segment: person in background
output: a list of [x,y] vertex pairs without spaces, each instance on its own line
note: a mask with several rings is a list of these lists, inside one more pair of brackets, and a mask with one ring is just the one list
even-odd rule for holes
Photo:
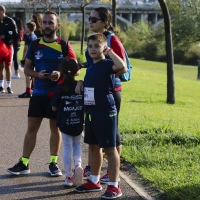
[[[40,39],[38,44],[33,53],[31,46],[34,42],[31,43],[26,56],[24,71],[25,75],[35,78],[35,82],[32,95],[29,102],[28,117],[28,127],[24,139],[22,156],[17,164],[7,170],[10,173],[15,175],[26,174],[30,174],[29,163],[30,157],[34,149],[36,144],[37,134],[43,119],[45,118],[49,119],[50,137],[49,143],[50,147],[50,162],[48,172],[52,177],[59,176],[63,175],[57,164],[58,158],[61,142],[61,134],[56,124],[57,112],[52,110],[51,102],[54,90],[58,83],[60,78],[60,73],[58,64],[62,58],[67,57],[76,60],[76,56],[72,47],[68,41],[67,44],[67,52],[64,56],[62,53],[61,44],[61,39],[57,37],[56,33],[60,26],[59,19],[58,15],[54,12],[48,10],[43,16],[42,24],[42,28],[44,35],[44,37]],[[33,62],[35,67],[33,69]],[[45,74],[48,73],[48,76]]]
[[8,94],[12,94],[13,92],[11,89],[11,69],[13,57],[13,40],[18,34],[17,26],[16,25],[15,21],[11,18],[6,16],[6,10],[4,6],[2,5],[0,5],[0,37],[6,45],[8,49],[8,55],[0,60],[0,93],[4,93],[5,92],[4,87],[4,68],[6,72],[6,78],[7,92]]
[[[23,52],[23,56],[21,62],[22,68],[23,66],[24,68],[23,63],[25,63],[25,59],[28,51],[28,48],[32,41],[36,40],[37,38],[37,37],[34,33],[34,32],[36,28],[36,24],[33,22],[28,22],[26,25],[26,31],[25,44]],[[31,96],[32,90],[31,86],[31,82],[30,77],[26,76],[25,75],[26,87],[26,91],[21,94],[17,96],[20,98],[30,98]]]
[[34,32],[37,37],[38,38],[43,37],[42,26],[42,19],[40,14],[33,14],[32,17],[31,22],[34,22],[36,24],[36,28]]
[[19,70],[18,53],[19,50],[21,45],[20,42],[24,40],[24,29],[22,24],[22,20],[17,17],[13,17],[13,19],[15,22],[17,26],[18,31],[18,35],[16,37],[13,41],[14,52],[13,57],[14,67],[14,71],[15,71],[12,76],[13,79],[17,79],[20,78]]
[[[52,110],[57,112],[57,125],[62,134],[63,160],[65,171],[66,176],[65,180],[64,185],[69,186],[82,184],[83,176],[83,168],[81,167],[82,163],[81,154],[82,154],[81,145],[81,134],[83,130],[84,116],[83,93],[79,94],[75,94],[75,88],[77,84],[77,81],[75,81],[75,76],[79,74],[79,69],[78,65],[74,59],[64,58],[60,66],[61,77],[63,77],[63,82],[55,88],[54,93],[52,100]],[[73,156],[74,165],[74,169],[72,172],[72,154]],[[76,109],[70,109],[74,107]]]

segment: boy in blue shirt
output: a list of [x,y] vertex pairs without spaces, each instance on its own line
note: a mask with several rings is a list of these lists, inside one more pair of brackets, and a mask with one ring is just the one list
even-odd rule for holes
[[[28,22],[26,25],[26,29],[25,44],[23,52],[23,56],[22,59],[21,64],[24,65],[25,63],[26,53],[27,55],[29,44],[30,46],[31,42],[37,39],[37,37],[34,33],[34,32],[36,28],[36,24],[33,22]],[[23,93],[17,96],[20,98],[30,98],[31,96],[32,89],[31,88],[31,82],[30,77],[26,76],[25,75],[26,81],[26,91]],[[23,66],[21,66],[23,67],[25,66]]]
[[[90,180],[80,186],[75,188],[75,191],[80,192],[93,192],[102,190],[99,180],[100,178],[100,172],[102,164],[102,157],[100,151],[101,147],[105,149],[108,161],[108,169],[110,173],[110,182],[108,183],[108,187],[105,193],[100,197],[106,199],[112,199],[120,197],[122,194],[118,183],[120,159],[116,147],[116,139],[117,117],[117,112],[113,95],[114,87],[113,83],[114,83],[115,74],[124,73],[127,69],[123,60],[108,47],[106,37],[100,33],[89,35],[87,44],[90,57],[93,59],[93,64],[88,67],[84,80],[84,104],[86,105],[85,132],[84,142],[88,144],[91,154],[91,171]],[[104,59],[107,54],[112,60]]]

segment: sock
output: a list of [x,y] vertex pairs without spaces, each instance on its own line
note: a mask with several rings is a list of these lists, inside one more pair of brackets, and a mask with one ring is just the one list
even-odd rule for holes
[[27,87],[26,89],[26,93],[31,94],[31,88]]
[[3,87],[4,89],[4,80],[0,80],[0,87]]
[[29,158],[23,157],[21,159],[24,165],[27,166],[29,162]]
[[118,188],[118,182],[108,182],[108,185],[112,185],[117,188]]
[[11,81],[6,81],[7,85],[7,87],[11,87]]
[[90,179],[93,183],[97,184],[99,182],[100,176],[101,175],[90,175]]
[[51,162],[56,163],[57,163],[58,157],[59,156],[51,155],[50,158],[50,163],[53,163]]

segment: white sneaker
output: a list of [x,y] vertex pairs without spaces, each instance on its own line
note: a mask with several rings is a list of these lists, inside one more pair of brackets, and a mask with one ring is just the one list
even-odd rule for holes
[[64,185],[68,186],[72,186],[74,181],[74,177],[66,177],[64,184]]
[[20,74],[15,74],[15,72],[12,76],[12,79],[19,79],[20,78]]
[[74,185],[81,185],[83,182],[83,169],[80,165],[76,165],[74,172]]

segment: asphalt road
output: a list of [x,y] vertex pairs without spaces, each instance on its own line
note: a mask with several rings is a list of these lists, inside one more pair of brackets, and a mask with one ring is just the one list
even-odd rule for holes
[[[50,136],[48,119],[44,119],[38,133],[37,142],[36,146],[30,158],[30,168],[31,172],[30,175],[20,176],[15,176],[8,173],[7,168],[11,167],[18,162],[22,154],[22,148],[24,136],[27,128],[27,112],[29,101],[29,99],[21,99],[16,96],[21,93],[25,88],[25,81],[23,72],[20,71],[21,79],[12,79],[12,89],[15,94],[0,94],[0,130],[1,135],[0,146],[0,156],[1,160],[0,165],[0,200],[30,200],[41,199],[76,200],[101,199],[100,195],[104,193],[107,185],[102,185],[104,189],[100,192],[84,193],[79,193],[75,192],[73,187],[64,187],[63,183],[65,178],[64,173],[64,169],[62,161],[62,149],[60,152],[58,164],[63,172],[63,176],[51,178],[48,173],[49,153],[49,136]],[[120,185],[123,195],[120,199],[129,200],[143,200],[128,183],[121,177]],[[82,141],[83,156],[82,158],[84,167],[87,162],[87,147]],[[104,161],[104,165],[102,168],[102,174],[106,171],[106,164]]]

